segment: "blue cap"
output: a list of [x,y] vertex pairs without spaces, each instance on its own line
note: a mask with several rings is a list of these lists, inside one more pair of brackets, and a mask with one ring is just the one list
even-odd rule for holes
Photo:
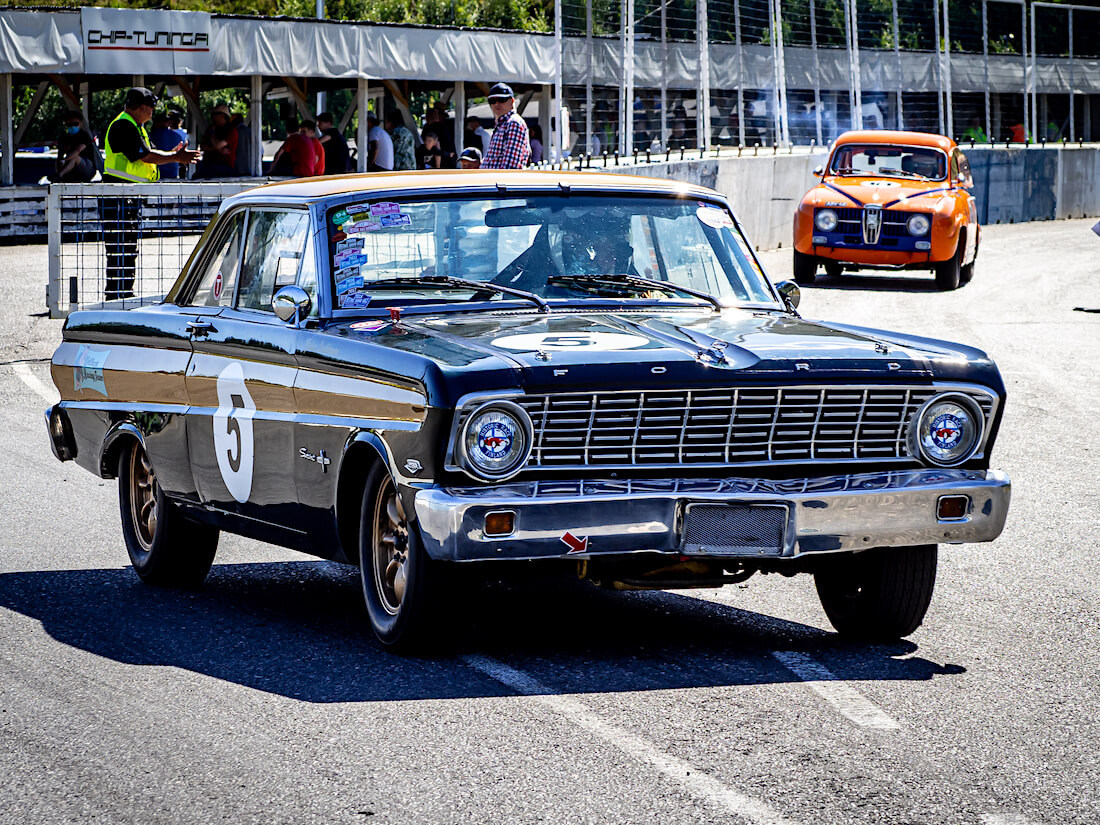
[[488,100],[514,98],[514,93],[510,86],[504,83],[497,83],[492,86],[488,96]]

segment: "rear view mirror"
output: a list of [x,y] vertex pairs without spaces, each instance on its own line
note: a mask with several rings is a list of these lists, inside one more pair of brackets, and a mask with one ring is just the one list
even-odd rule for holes
[[775,286],[777,290],[787,305],[792,311],[796,309],[800,302],[800,290],[795,282],[788,280],[778,282]]

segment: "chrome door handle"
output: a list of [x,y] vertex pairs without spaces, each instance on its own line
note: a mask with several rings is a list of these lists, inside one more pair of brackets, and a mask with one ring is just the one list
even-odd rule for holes
[[186,327],[192,334],[196,334],[214,331],[214,327],[212,323],[204,320],[195,320],[186,322]]

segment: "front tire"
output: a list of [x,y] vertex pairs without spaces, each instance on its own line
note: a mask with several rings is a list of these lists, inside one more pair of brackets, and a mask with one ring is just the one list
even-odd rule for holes
[[144,448],[136,441],[121,452],[118,472],[121,520],[124,540],[133,568],[143,582],[157,587],[190,588],[199,586],[208,574],[216,553],[219,530],[187,519],[177,506],[164,495]]
[[367,479],[361,513],[359,552],[361,584],[371,627],[382,645],[395,650],[407,650],[423,647],[431,637],[436,601],[433,597],[438,571],[423,546],[415,529],[410,527],[400,496],[390,475],[381,464],[376,464]]
[[801,284],[812,284],[816,278],[817,260],[815,256],[804,254],[795,249],[793,252],[793,273],[796,283]]
[[962,257],[965,253],[964,238],[960,236],[959,242],[956,252],[949,260],[935,264],[935,280],[938,288],[944,291],[950,291],[958,288],[962,280],[961,263]]
[[823,560],[825,564],[815,575],[815,582],[821,603],[831,623],[841,636],[880,641],[892,641],[908,635],[917,629],[925,617],[934,589],[938,552],[936,544],[901,548],[879,548]]

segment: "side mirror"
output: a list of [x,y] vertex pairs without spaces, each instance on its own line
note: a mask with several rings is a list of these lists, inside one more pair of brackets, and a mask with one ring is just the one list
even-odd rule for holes
[[966,176],[962,174],[958,174],[956,178],[956,183],[963,184],[965,184],[966,180]]
[[824,173],[824,168],[821,164],[813,168],[813,174],[817,177],[822,177]]
[[800,290],[795,282],[788,280],[777,282],[776,286],[777,290],[784,301],[793,312],[800,305]]
[[312,304],[309,294],[302,288],[296,285],[289,285],[278,289],[272,300],[272,307],[277,317],[284,322],[297,325],[309,314]]

